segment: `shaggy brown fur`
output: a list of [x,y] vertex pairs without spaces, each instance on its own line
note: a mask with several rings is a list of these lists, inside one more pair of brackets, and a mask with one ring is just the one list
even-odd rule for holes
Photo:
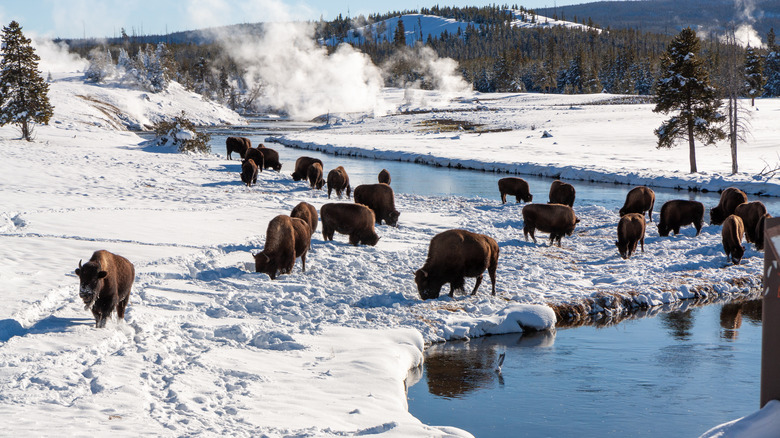
[[641,243],[641,250],[644,251],[644,242],[646,223],[643,214],[637,213],[629,213],[622,216],[618,224],[617,231],[618,238],[615,243],[622,258],[627,260],[634,253],[638,242]]
[[336,189],[336,193],[340,199],[342,196],[342,191],[346,191],[347,198],[351,197],[351,189],[349,181],[349,177],[343,165],[329,171],[327,178],[328,194],[328,198],[330,198],[332,190]]
[[696,230],[696,236],[698,236],[702,228],[704,211],[704,207],[702,203],[697,201],[683,200],[671,200],[663,204],[658,225],[659,236],[667,236],[671,230],[675,236],[679,233],[682,226],[693,224]]
[[132,263],[123,257],[104,250],[99,250],[94,252],[89,261],[83,265],[79,260],[79,266],[74,272],[79,277],[80,283],[79,295],[85,304],[85,309],[90,309],[96,321],[96,328],[103,328],[112,312],[116,311],[118,320],[124,319],[125,310],[128,303],[135,274],[134,267]]
[[647,212],[649,221],[652,222],[652,211],[654,206],[655,196],[654,191],[648,187],[644,186],[639,186],[630,190],[627,195],[623,207],[619,210],[619,214],[621,217],[630,213],[638,213],[643,214]]
[[385,170],[387,169],[383,169],[379,172],[378,177],[378,182],[380,183],[384,183],[390,185],[391,181],[391,177],[389,171]]
[[764,250],[765,223],[766,219],[773,217],[767,213],[762,216],[758,221],[756,226],[755,233],[756,237],[755,246],[757,250]]
[[267,274],[273,281],[278,274],[287,274],[291,272],[294,266],[296,253],[295,240],[295,232],[291,217],[284,215],[278,215],[269,222],[266,233],[266,240],[264,248],[262,251],[254,255],[256,268],[256,272],[261,272]]
[[728,216],[723,223],[722,232],[722,241],[724,250],[728,258],[735,264],[739,264],[744,254],[745,249],[742,244],[742,240],[744,232],[744,225],[742,219],[738,216],[733,214]]
[[491,294],[495,295],[497,261],[499,256],[499,248],[497,243],[492,237],[460,229],[445,231],[434,236],[430,242],[427,259],[423,267],[415,272],[415,282],[422,300],[439,298],[441,286],[450,282],[450,289],[449,296],[453,297],[455,290],[464,290],[465,277],[476,277],[476,283],[470,295],[475,294],[482,281],[484,271],[487,270],[492,283]]
[[380,238],[375,232],[374,227],[375,219],[373,211],[364,205],[360,204],[342,203],[329,203],[322,206],[320,210],[321,219],[323,224],[322,233],[325,240],[333,240],[334,231],[349,235],[349,243],[353,245],[363,244],[374,246]]
[[318,222],[318,216],[316,208],[312,205],[308,203],[304,202],[299,202],[293,209],[290,216],[294,218],[299,218],[303,220],[308,223],[312,231],[312,234],[316,230]]
[[317,189],[321,189],[325,182],[323,178],[323,169],[320,163],[313,163],[308,169],[307,177],[311,187]]
[[320,159],[303,156],[296,160],[294,172],[292,173],[292,177],[294,181],[300,181],[306,179],[308,176],[308,170],[310,166],[314,163],[318,163],[324,168],[322,161]]
[[252,159],[247,159],[242,162],[242,166],[241,179],[247,186],[251,186],[257,182],[258,167]]
[[534,232],[538,229],[539,231],[550,233],[550,244],[552,245],[556,240],[559,247],[561,246],[561,239],[563,235],[571,235],[575,227],[579,220],[570,206],[561,204],[529,204],[523,207],[522,211],[524,222],[524,236],[527,241],[529,233],[536,244]]
[[729,187],[722,192],[720,197],[719,204],[711,209],[710,216],[711,217],[710,224],[715,225],[720,225],[729,215],[733,214],[737,206],[748,201],[747,195],[741,190],[733,187]]
[[246,161],[250,159],[254,161],[256,166],[257,166],[258,172],[262,172],[265,167],[264,162],[264,158],[263,153],[258,149],[254,148],[250,148],[246,150],[244,157]]
[[243,137],[236,137],[232,136],[226,138],[227,159],[232,160],[231,152],[238,152],[241,158],[245,158],[245,153],[248,149],[252,147],[250,139]]
[[302,264],[302,272],[305,272],[306,256],[311,244],[311,236],[313,231],[307,222],[299,218],[291,218],[294,231],[295,241],[295,258],[301,258]]
[[753,201],[740,204],[735,208],[734,214],[740,217],[743,221],[746,241],[755,244],[758,240],[756,228],[759,221],[767,212],[765,205],[759,201]]
[[255,150],[263,155],[263,168],[266,169],[270,168],[278,172],[282,169],[282,165],[280,162],[279,155],[277,151],[273,149],[268,148],[261,144]]
[[526,202],[532,202],[533,196],[530,192],[528,183],[524,179],[516,177],[506,177],[508,178],[503,178],[498,181],[498,186],[502,202],[502,204],[506,202],[506,196],[509,195],[515,196],[517,204],[521,201]]
[[383,219],[389,226],[397,226],[397,224],[400,213],[395,209],[393,189],[389,185],[382,183],[376,184],[367,184],[356,187],[354,191],[354,201],[367,206],[374,211],[377,225],[382,223]]
[[549,195],[549,204],[563,204],[572,207],[575,200],[575,189],[571,184],[563,182],[559,180],[554,180],[551,184]]

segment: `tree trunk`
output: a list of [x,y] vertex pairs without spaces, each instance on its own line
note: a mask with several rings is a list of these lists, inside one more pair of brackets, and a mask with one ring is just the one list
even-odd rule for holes
[[737,150],[738,137],[738,100],[734,97],[729,100],[730,130],[730,143],[732,163],[732,174],[736,174],[738,171]]
[[690,172],[693,173],[697,173],[696,157],[695,152],[694,126],[694,121],[690,120],[688,123],[688,132],[689,146]]

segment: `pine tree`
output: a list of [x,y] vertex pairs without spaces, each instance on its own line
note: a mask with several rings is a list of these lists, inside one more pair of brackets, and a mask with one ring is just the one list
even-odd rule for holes
[[697,173],[695,149],[695,140],[698,139],[709,145],[725,137],[725,133],[721,127],[724,117],[719,111],[721,103],[716,94],[716,90],[711,84],[702,59],[698,55],[700,48],[700,40],[691,28],[685,28],[674,38],[661,58],[661,75],[658,80],[655,100],[656,106],[653,111],[663,113],[678,112],[655,130],[658,140],[658,148],[671,148],[678,138],[687,138],[689,147],[690,173]]
[[764,92],[766,96],[776,97],[780,96],[780,50],[776,49],[767,54],[764,66],[764,74],[766,78],[766,83],[764,87]]
[[398,47],[402,47],[406,46],[406,42],[405,29],[402,17],[399,17],[396,28],[394,34],[393,44]]
[[746,50],[744,67],[744,71],[746,83],[746,95],[751,98],[751,106],[754,106],[755,97],[760,97],[763,93],[763,88],[766,82],[766,78],[763,73],[763,57],[753,48],[748,46]]
[[48,85],[44,80],[38,68],[39,57],[31,46],[31,40],[25,37],[20,26],[16,21],[12,21],[8,26],[3,28],[2,43],[2,59],[0,63],[0,126],[10,123],[18,125],[25,140],[30,141],[34,123],[47,124],[53,113],[53,109],[48,98]]

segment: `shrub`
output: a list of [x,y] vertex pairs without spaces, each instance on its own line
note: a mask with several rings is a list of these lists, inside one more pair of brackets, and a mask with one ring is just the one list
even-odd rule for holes
[[211,151],[209,144],[211,138],[210,134],[203,132],[199,132],[193,122],[186,118],[184,111],[180,116],[176,116],[173,120],[164,120],[154,124],[154,130],[156,137],[155,142],[161,146],[176,146],[179,152],[210,153]]

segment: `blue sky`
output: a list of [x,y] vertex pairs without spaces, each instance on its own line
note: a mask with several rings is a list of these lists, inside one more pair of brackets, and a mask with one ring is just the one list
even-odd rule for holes
[[[426,3],[412,0],[398,0],[391,2],[381,2],[334,0],[297,0],[289,1],[267,0],[84,0],[13,0],[0,2],[0,22],[5,26],[12,20],[18,21],[26,33],[66,38],[83,37],[112,37],[119,34],[122,27],[130,34],[134,30],[136,34],[157,34],[237,23],[269,21],[332,19],[340,14],[355,16],[360,14],[381,13],[396,10],[413,10],[437,4],[452,6],[483,6],[502,2],[490,1],[439,1]],[[524,2],[514,1],[505,3],[519,5],[529,8],[536,8],[585,3],[589,0],[529,0]]]

